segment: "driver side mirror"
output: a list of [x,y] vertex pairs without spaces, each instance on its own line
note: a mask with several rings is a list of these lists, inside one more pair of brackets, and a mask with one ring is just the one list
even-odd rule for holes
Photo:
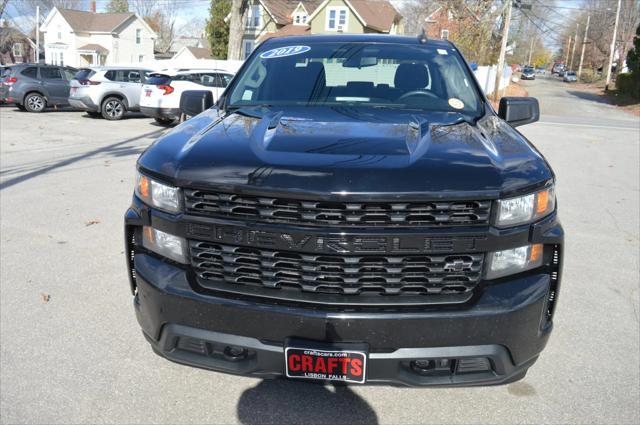
[[514,127],[531,123],[538,121],[540,116],[538,99],[531,97],[502,97],[499,106],[498,116]]
[[213,95],[210,91],[202,90],[189,90],[182,93],[180,100],[180,112],[188,116],[195,116],[208,109],[213,106]]

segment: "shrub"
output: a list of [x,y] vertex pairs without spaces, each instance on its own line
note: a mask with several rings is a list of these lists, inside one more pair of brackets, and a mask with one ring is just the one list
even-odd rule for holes
[[591,69],[583,69],[580,78],[581,81],[587,83],[591,83],[599,79],[600,78],[596,72],[595,72]]
[[625,94],[640,100],[640,76],[634,74],[628,73],[622,73],[617,75],[616,80],[616,88],[621,94]]

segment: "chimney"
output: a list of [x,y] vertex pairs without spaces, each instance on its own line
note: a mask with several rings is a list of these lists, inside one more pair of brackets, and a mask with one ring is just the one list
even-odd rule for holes
[[90,3],[90,11],[94,13],[96,13],[96,2],[95,0],[91,0]]

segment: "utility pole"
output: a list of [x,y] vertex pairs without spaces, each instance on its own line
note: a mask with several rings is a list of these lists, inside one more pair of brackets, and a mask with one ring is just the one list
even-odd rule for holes
[[512,0],[507,0],[506,10],[501,43],[501,47],[496,72],[496,77],[494,91],[494,99],[497,103],[500,97],[500,83],[502,79],[502,73],[504,66],[506,51],[507,44],[508,40],[509,28],[511,19],[512,7]]
[[531,40],[530,48],[528,57],[528,61],[527,63],[530,67],[531,65],[532,57],[535,40],[535,35],[534,35]]
[[572,51],[571,56],[569,67],[569,71],[573,69],[573,62],[575,55],[575,50],[577,43],[578,38],[579,24],[576,23],[576,34],[574,39],[574,43]]
[[621,6],[621,0],[618,0],[617,9],[614,27],[612,40],[610,48],[610,52],[608,64],[606,81],[605,86],[605,91],[607,91],[611,80],[611,75],[613,63],[615,48],[619,18]]
[[40,29],[39,31],[40,21],[40,6],[36,6],[36,48],[35,59],[35,63],[39,63],[39,59],[40,43],[39,37]]
[[582,45],[581,54],[578,73],[578,78],[580,78],[582,70],[584,56],[585,48],[587,43],[587,39],[590,20],[590,15],[588,15],[587,23],[586,25],[583,42]]
[[568,66],[569,60],[569,55],[571,44],[571,36],[569,36],[569,38],[567,48],[565,63],[565,66]]

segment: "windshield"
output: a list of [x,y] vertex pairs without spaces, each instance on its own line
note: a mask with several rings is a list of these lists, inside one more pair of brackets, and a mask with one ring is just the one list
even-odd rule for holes
[[279,106],[297,105],[312,106],[330,106],[350,104],[369,106],[457,112],[475,116],[482,111],[480,99],[473,82],[473,76],[467,71],[456,49],[425,45],[324,42],[273,48],[273,44],[262,48],[252,56],[251,61],[234,84],[228,96],[227,107],[234,107],[268,105]]

